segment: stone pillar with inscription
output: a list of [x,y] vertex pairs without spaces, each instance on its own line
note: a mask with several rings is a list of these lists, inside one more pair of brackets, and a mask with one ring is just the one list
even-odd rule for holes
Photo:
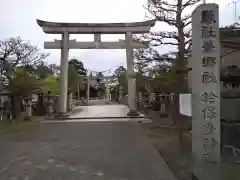
[[127,66],[127,70],[128,88],[128,100],[129,112],[126,114],[129,116],[137,116],[140,114],[137,112],[136,101],[136,73],[134,72],[133,61],[133,50],[132,43],[133,45],[132,38],[132,34],[131,32],[127,32],[125,35],[126,43],[126,52]]
[[219,180],[220,176],[219,174],[220,156],[220,53],[219,30],[219,8],[217,4],[201,4],[192,12],[192,57],[194,61],[192,64],[192,113],[192,152],[193,174],[196,179],[203,180]]

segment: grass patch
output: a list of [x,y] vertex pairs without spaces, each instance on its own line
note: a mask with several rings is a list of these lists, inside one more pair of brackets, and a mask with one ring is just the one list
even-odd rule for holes
[[22,120],[13,120],[11,124],[4,125],[3,127],[0,127],[0,134],[4,134],[14,132],[21,132],[26,130],[33,126],[36,122],[32,121],[28,120],[30,121]]
[[240,164],[226,165],[228,164],[222,164],[221,169],[222,176],[222,180],[239,180],[240,174]]

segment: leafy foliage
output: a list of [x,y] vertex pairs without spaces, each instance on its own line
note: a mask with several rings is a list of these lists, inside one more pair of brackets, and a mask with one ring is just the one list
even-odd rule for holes
[[72,59],[69,61],[68,78],[68,90],[72,92],[78,92],[79,87],[81,89],[79,90],[85,89],[84,78],[82,77],[87,75],[87,71],[84,67],[83,63],[80,60],[76,59]]
[[60,73],[60,66],[59,66],[55,64],[50,64],[48,67],[51,73],[55,75],[59,75]]
[[97,79],[97,82],[100,84],[102,80],[102,79],[104,76],[102,72],[98,72],[96,75]]
[[117,90],[118,92],[121,87],[122,89],[125,93],[129,92],[127,90],[127,82],[126,69],[122,66],[118,66],[120,67],[116,68],[113,74],[113,79],[114,77],[113,81],[115,84],[115,88],[112,87],[112,91],[116,92]]
[[53,75],[50,75],[45,78],[46,79],[41,80],[40,85],[40,87],[43,93],[47,94],[48,92],[49,91],[50,91],[52,95],[56,95],[59,94],[59,81],[58,77]]
[[12,72],[11,78],[11,82],[9,85],[9,90],[12,92],[14,92],[22,95],[23,96],[29,95],[32,91],[33,89],[37,89],[39,82],[36,76],[34,75],[29,74],[25,67],[18,67],[20,68],[15,68]]
[[154,79],[153,80],[153,88],[158,90],[155,91],[167,92],[165,93],[171,93],[175,92],[176,85],[176,81],[174,73],[171,71],[163,70],[161,71],[157,74],[156,75]]
[[34,72],[38,77],[38,79],[45,79],[47,76],[52,75],[54,74],[51,68],[50,67],[50,66],[45,65],[44,62],[42,62],[37,65],[36,66],[34,70]]
[[68,77],[68,90],[72,92],[77,92],[78,90],[78,86],[81,81],[82,83],[81,77],[78,70],[77,70],[75,65],[70,63],[69,62]]
[[120,86],[126,86],[126,69],[122,66],[120,66],[116,69],[115,70],[113,74],[113,78],[114,77],[116,83]]
[[72,59],[69,61],[69,65],[74,66],[77,71],[79,75],[84,76],[87,74],[87,70],[85,69],[83,64],[80,60],[76,59]]

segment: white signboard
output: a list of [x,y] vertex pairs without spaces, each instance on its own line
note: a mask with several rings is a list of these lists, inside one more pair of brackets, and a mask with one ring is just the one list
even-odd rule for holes
[[194,165],[194,172],[200,180],[218,180],[219,177],[218,166],[220,162],[220,54],[219,31],[219,10],[217,4],[201,4],[193,11],[192,18],[192,55],[193,59],[192,68],[192,86],[193,84],[192,93],[192,138],[192,149]]
[[188,116],[192,116],[191,100],[191,94],[180,94],[179,98],[180,108],[180,113],[183,115]]

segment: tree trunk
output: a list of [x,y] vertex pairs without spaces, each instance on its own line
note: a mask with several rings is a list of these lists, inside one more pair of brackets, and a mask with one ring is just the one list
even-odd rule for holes
[[46,113],[46,109],[44,105],[44,94],[39,94],[38,96],[38,100],[36,106],[36,112],[35,110],[36,114],[36,115],[41,116],[45,115]]
[[176,110],[177,126],[179,137],[179,142],[181,147],[182,147],[183,139],[183,117],[180,113],[179,102],[179,94],[184,93],[185,88],[184,85],[185,84],[184,82],[185,56],[185,42],[184,27],[184,23],[181,16],[182,14],[182,0],[178,0],[177,13],[176,17],[176,21],[178,26],[178,36],[179,40],[178,44],[178,58],[176,63],[177,83],[175,102]]
[[11,97],[12,111],[12,118],[15,119],[20,116],[21,110],[21,99],[19,95],[20,94],[13,94]]

